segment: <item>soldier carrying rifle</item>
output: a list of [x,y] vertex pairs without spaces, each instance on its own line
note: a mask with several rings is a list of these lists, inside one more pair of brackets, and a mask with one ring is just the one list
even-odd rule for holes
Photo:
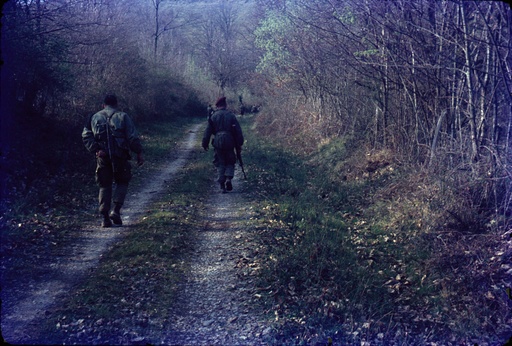
[[218,176],[217,180],[223,193],[233,190],[232,182],[237,158],[236,150],[239,154],[244,141],[242,130],[236,117],[231,111],[227,110],[227,103],[225,97],[220,97],[215,105],[216,110],[208,121],[202,141],[202,146],[206,152],[208,149],[211,136],[215,136],[212,143],[215,151],[214,160],[213,164],[217,167]]
[[[130,151],[136,153],[138,166],[143,164],[142,148],[140,140],[132,120],[127,114],[117,109],[118,103],[116,95],[106,95],[104,102],[103,109],[93,115],[85,125],[82,134],[83,143],[88,151],[95,154],[97,162],[96,173],[96,181],[99,186],[99,212],[103,216],[102,227],[111,227],[113,223],[117,225],[122,225],[120,210],[124,203],[131,177]],[[114,210],[110,213],[112,197],[114,204]],[[113,182],[115,182],[115,190],[113,191]]]

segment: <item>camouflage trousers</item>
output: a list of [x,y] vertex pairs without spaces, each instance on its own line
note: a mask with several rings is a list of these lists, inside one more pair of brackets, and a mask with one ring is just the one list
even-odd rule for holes
[[112,161],[109,157],[105,158],[97,158],[96,181],[99,187],[99,212],[104,215],[108,214],[111,208],[112,199],[113,200],[117,214],[124,203],[128,189],[128,185],[132,177],[131,170],[131,163],[127,160],[114,157]]
[[227,178],[233,178],[235,169],[236,155],[233,149],[229,150],[224,150],[215,148],[214,164],[217,169],[218,177],[217,181],[221,184],[225,182]]

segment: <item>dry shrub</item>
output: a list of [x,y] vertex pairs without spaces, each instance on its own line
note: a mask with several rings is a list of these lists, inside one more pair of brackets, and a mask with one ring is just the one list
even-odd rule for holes
[[475,170],[465,170],[455,169],[432,176],[432,184],[437,185],[439,190],[439,194],[434,201],[433,209],[440,213],[440,218],[445,220],[443,223],[439,224],[440,228],[448,228],[462,232],[477,233],[489,231],[489,225],[495,230],[506,226],[504,215],[505,211],[502,206],[504,197],[507,193],[503,186],[500,186],[498,181]]
[[258,118],[256,122],[256,127],[259,134],[264,136],[269,137],[283,145],[294,148],[297,153],[310,153],[317,149],[318,145],[324,138],[322,120],[313,106],[305,102],[301,97],[295,96],[291,96],[287,93],[276,94],[268,100]]
[[383,176],[391,175],[395,173],[400,165],[400,162],[392,151],[388,149],[383,149],[379,150],[371,149],[365,146],[359,146],[357,141],[350,141],[345,144],[347,148],[347,155],[340,156],[332,167],[337,176],[343,180],[353,181],[356,180],[360,181],[368,179],[377,179]]
[[[380,185],[372,196],[373,203],[377,202],[386,208],[385,213],[389,215],[386,220],[385,228],[397,230],[403,229],[409,231],[413,229],[416,231],[421,230],[425,231],[431,228],[433,222],[432,217],[431,202],[436,194],[436,188],[427,183],[427,175],[423,172],[411,172],[406,174],[402,173],[398,179],[391,179],[386,183]],[[380,173],[382,175],[384,171],[394,170],[393,166],[386,166]],[[408,225],[406,229],[403,228]]]
[[[490,185],[491,181],[483,179],[472,179],[466,172],[454,171],[448,171],[443,174],[434,175],[427,170],[420,167],[409,167],[399,166],[399,179],[392,178],[385,181],[379,180],[380,185],[376,190],[373,196],[373,200],[385,203],[396,217],[417,218],[416,224],[421,225],[421,229],[425,232],[454,231],[470,234],[476,234],[505,229],[506,225],[504,218],[497,215],[493,197],[493,189]],[[361,162],[358,167],[360,171],[369,168],[380,167],[368,176],[375,179],[387,173],[391,175],[396,166],[392,164],[384,165],[387,161],[372,159],[365,162]]]
[[377,186],[370,205],[363,213],[377,229],[382,229],[401,246],[403,256],[413,259],[414,267],[414,290],[402,292],[402,299],[417,305],[418,323],[424,318],[425,322],[449,325],[451,330],[460,336],[475,331],[486,334],[507,330],[510,319],[510,308],[512,304],[506,293],[512,286],[512,272],[510,264],[512,239],[504,227],[491,227],[495,219],[486,207],[485,194],[489,188],[488,181],[471,179],[467,171],[448,171],[443,174],[433,175],[430,171],[409,169],[408,173]]

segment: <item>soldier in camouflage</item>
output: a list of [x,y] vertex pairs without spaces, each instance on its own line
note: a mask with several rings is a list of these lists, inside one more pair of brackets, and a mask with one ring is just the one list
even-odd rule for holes
[[[82,134],[83,143],[88,151],[95,154],[97,160],[96,175],[96,181],[99,186],[99,212],[103,216],[102,227],[111,227],[113,223],[117,225],[122,225],[120,209],[123,205],[131,178],[130,151],[136,153],[138,166],[143,164],[142,148],[140,140],[132,120],[126,113],[119,111],[117,107],[118,103],[115,95],[106,95],[104,102],[104,108],[93,115],[85,125]],[[114,210],[110,213],[112,198],[114,203]],[[113,191],[113,182],[115,182],[115,190]]]
[[234,176],[236,158],[235,147],[240,151],[244,141],[242,130],[236,117],[231,111],[227,110],[227,103],[225,97],[221,97],[216,103],[216,110],[209,120],[202,139],[202,147],[207,151],[209,147],[210,137],[214,135],[212,144],[215,151],[214,160],[214,164],[217,168],[218,176],[217,180],[223,193],[232,190],[232,180]]

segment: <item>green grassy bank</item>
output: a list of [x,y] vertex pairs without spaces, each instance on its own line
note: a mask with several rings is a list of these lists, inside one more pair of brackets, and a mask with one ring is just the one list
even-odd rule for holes
[[412,168],[386,161],[385,152],[371,162],[384,162],[371,171],[365,165],[368,159],[339,139],[323,144],[312,155],[296,155],[293,150],[279,146],[270,139],[256,136],[256,131],[247,131],[246,161],[250,163],[250,180],[259,215],[253,223],[260,230],[261,242],[266,250],[260,257],[263,267],[260,286],[266,289],[270,309],[274,311],[283,343],[304,343],[327,342],[327,337],[341,344],[389,344],[414,345],[432,342],[480,344],[502,344],[511,336],[511,302],[506,285],[506,240],[491,228],[477,233],[471,228],[450,228],[449,224],[432,225],[434,216],[441,216],[440,201],[433,183]]

